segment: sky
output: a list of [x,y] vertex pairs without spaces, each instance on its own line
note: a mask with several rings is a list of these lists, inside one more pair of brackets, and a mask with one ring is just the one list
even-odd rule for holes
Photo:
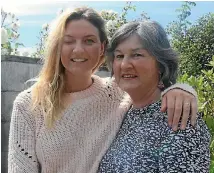
[[[44,23],[49,23],[56,18],[58,10],[63,9],[70,8],[70,9],[81,6],[88,6],[93,8],[98,11],[105,10],[112,10],[117,12],[120,14],[122,10],[126,3],[125,1],[77,1],[79,2],[71,1],[39,1],[41,0],[27,2],[27,1],[12,1],[6,1],[1,5],[4,11],[14,13],[20,22],[20,26],[19,31],[20,35],[19,42],[24,44],[25,47],[21,48],[20,51],[25,51],[34,52],[36,45],[39,41],[38,37]],[[128,20],[136,19],[139,18],[142,12],[146,12],[151,19],[158,21],[164,28],[169,23],[176,19],[177,15],[175,11],[177,8],[181,7],[182,1],[133,1],[132,4],[136,6],[136,11],[131,11],[128,15]],[[189,19],[193,24],[200,16],[210,12],[214,12],[214,1],[196,1],[196,6],[192,8],[192,13]]]

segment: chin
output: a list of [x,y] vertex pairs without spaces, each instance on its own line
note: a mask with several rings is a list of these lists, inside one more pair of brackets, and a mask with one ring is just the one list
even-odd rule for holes
[[131,84],[127,85],[119,85],[120,88],[124,91],[128,93],[131,92],[135,91],[137,87],[133,85],[129,85]]
[[82,75],[87,74],[90,72],[88,70],[79,68],[74,68],[66,70],[71,74],[74,75],[79,75],[84,76]]

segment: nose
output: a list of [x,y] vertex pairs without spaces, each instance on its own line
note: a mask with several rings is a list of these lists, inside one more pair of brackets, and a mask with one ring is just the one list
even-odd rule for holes
[[73,49],[73,53],[77,53],[77,54],[85,52],[84,51],[84,50],[83,46],[81,42],[76,42],[76,44],[75,44]]
[[121,64],[121,69],[128,69],[132,68],[132,65],[130,61],[130,58],[126,57],[124,57]]

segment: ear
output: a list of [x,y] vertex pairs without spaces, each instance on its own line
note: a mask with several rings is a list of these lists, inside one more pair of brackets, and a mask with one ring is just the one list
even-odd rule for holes
[[101,42],[101,49],[100,56],[103,56],[105,51],[105,44],[106,46],[105,40],[102,44]]

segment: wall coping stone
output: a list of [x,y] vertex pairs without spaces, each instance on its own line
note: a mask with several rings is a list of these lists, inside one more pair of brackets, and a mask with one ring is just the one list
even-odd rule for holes
[[[1,62],[18,62],[25,63],[34,64],[38,64],[42,65],[43,64],[42,59],[38,58],[27,57],[23,56],[9,55],[1,55]],[[107,67],[103,66],[102,65],[99,69],[99,71],[109,71]]]
[[42,59],[38,58],[34,58],[21,56],[11,55],[1,55],[1,62],[5,62],[3,61],[9,62],[7,61],[12,62],[19,62],[23,63],[36,64],[40,64],[41,66],[42,62]]

